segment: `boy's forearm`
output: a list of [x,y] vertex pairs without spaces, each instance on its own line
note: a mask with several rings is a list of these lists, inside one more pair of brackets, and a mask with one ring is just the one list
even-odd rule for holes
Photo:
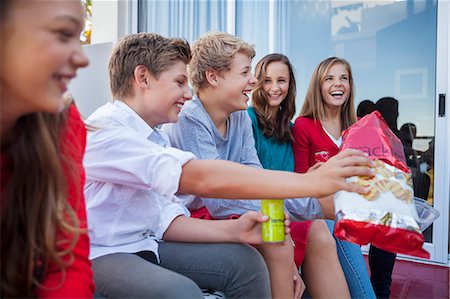
[[210,221],[182,216],[175,218],[165,232],[163,236],[163,240],[167,241],[190,242],[240,242],[236,233],[236,221],[228,220],[218,220]]
[[368,192],[367,188],[351,182],[347,182],[346,178],[352,176],[366,176],[373,177],[374,173],[373,166],[373,161],[357,149],[346,149],[330,159],[317,170],[302,174],[258,169],[227,161],[211,160],[192,160],[183,165],[182,173],[178,192],[182,194],[192,194],[202,197],[210,197],[250,199],[290,198],[301,197],[321,197],[329,195],[341,190],[363,193]]
[[320,187],[320,182],[314,182],[308,174],[300,174],[287,172],[263,170],[251,167],[247,167],[236,163],[218,160],[192,160],[184,165],[178,192],[182,194],[194,194],[201,197],[239,199],[289,198],[313,196]]

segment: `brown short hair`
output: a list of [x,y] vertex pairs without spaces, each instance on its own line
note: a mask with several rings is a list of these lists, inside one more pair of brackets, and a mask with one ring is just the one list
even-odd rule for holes
[[208,83],[205,76],[206,71],[209,70],[225,71],[230,69],[231,62],[236,53],[241,53],[252,58],[255,56],[254,46],[244,41],[240,38],[225,32],[212,32],[214,31],[206,33],[192,44],[192,59],[189,65],[188,71],[189,77],[195,93],[197,94],[198,90],[208,86]]
[[114,99],[119,99],[133,95],[132,87],[131,83],[134,76],[134,71],[137,66],[143,65],[157,78],[166,70],[177,61],[181,61],[188,65],[191,58],[191,54],[190,47],[187,41],[179,38],[167,38],[155,33],[137,33],[125,37],[120,40],[115,47],[111,55],[109,62],[109,66],[110,88]]

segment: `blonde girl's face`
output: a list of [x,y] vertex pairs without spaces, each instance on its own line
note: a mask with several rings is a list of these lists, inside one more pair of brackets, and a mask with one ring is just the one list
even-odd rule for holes
[[269,64],[266,69],[266,76],[261,80],[264,80],[263,89],[266,93],[269,106],[273,108],[278,108],[285,99],[288,93],[290,81],[289,70],[288,66],[284,63],[280,61],[276,61]]
[[6,17],[1,24],[2,42],[0,47],[1,51],[0,78],[1,90],[1,105],[12,114],[21,115],[36,112],[58,112],[63,105],[62,98],[71,79],[75,77],[77,69],[87,65],[88,61],[81,48],[79,37],[84,25],[83,9],[80,1],[10,0],[9,6]]
[[341,63],[335,63],[329,68],[328,72],[324,75],[323,80],[321,86],[322,99],[326,109],[332,109],[341,108],[350,96],[350,80],[348,71],[346,67]]

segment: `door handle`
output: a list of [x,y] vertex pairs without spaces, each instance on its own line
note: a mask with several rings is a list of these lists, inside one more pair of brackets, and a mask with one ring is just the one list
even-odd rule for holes
[[446,95],[445,93],[441,93],[440,95],[439,93],[438,111],[438,117],[445,117],[445,103]]

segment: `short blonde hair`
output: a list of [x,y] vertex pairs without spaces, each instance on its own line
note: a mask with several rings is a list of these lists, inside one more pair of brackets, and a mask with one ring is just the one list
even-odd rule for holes
[[225,32],[217,32],[211,31],[206,33],[191,45],[192,58],[188,68],[188,74],[195,94],[197,94],[199,90],[208,86],[208,82],[205,75],[207,70],[217,70],[218,72],[229,70],[232,60],[236,53],[241,53],[251,58],[255,56],[254,46],[244,41],[240,38]]

